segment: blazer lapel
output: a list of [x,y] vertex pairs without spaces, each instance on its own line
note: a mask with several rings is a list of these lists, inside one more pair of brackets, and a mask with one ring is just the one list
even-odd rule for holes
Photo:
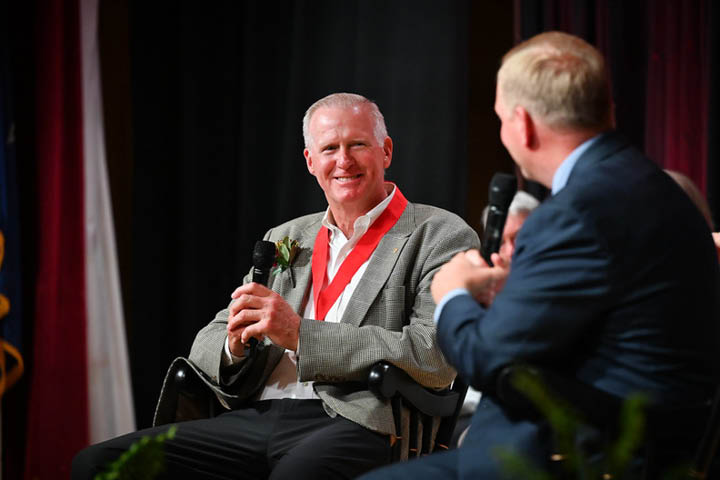
[[341,322],[359,326],[366,315],[368,310],[379,294],[393,270],[411,233],[414,229],[414,206],[409,201],[404,212],[395,224],[382,239],[371,256],[370,261],[361,281],[349,301]]
[[298,314],[302,315],[305,304],[305,299],[312,281],[311,265],[312,263],[312,247],[321,225],[320,220],[316,223],[311,225],[303,231],[301,236],[298,240],[301,246],[301,249],[289,270],[278,273],[273,280],[273,289],[285,299],[288,303]]

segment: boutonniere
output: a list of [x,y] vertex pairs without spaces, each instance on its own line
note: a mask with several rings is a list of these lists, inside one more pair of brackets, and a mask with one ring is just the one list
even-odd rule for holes
[[272,271],[272,273],[276,275],[290,268],[291,281],[294,289],[295,283],[293,273],[291,266],[297,255],[300,250],[300,246],[298,240],[291,240],[288,236],[275,242],[276,246],[276,250],[275,265]]

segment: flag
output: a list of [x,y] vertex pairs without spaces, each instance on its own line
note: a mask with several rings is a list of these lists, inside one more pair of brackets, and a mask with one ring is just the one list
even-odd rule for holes
[[2,426],[0,437],[0,467],[5,478],[17,478],[22,471],[24,415],[24,389],[14,389],[15,385],[25,373],[23,342],[23,325],[27,320],[23,307],[21,268],[21,247],[18,166],[15,145],[15,109],[13,105],[14,82],[12,76],[10,29],[11,7],[5,1],[0,8],[0,408],[0,422]]
[[21,317],[19,255],[20,248],[16,196],[12,185],[16,185],[13,169],[14,157],[12,150],[12,132],[2,128],[3,119],[0,113],[0,132],[4,132],[7,144],[0,150],[0,400],[4,394],[23,374],[24,364],[21,352]]
[[23,375],[24,363],[21,353],[22,329],[21,317],[20,239],[14,132],[11,86],[9,75],[9,59],[4,48],[0,57],[0,402],[4,393]]
[[105,158],[97,32],[97,0],[48,0],[38,13],[36,117],[38,217],[36,300],[26,453],[26,478],[43,480],[68,477],[72,458],[84,446],[134,429],[128,365]]
[[[24,374],[24,362],[22,346],[22,326],[24,318],[22,308],[20,257],[21,244],[20,240],[17,165],[15,153],[14,116],[9,48],[8,21],[8,8],[4,4],[0,13],[0,84],[0,402],[6,415],[14,405],[18,405],[18,398],[12,399],[11,406],[6,407],[5,394]],[[0,436],[0,452],[2,456],[0,466],[10,472],[19,470],[22,464],[19,460],[8,468],[8,464],[22,452],[21,442],[17,442],[17,434],[21,432],[22,424],[21,415],[14,415],[6,420],[0,415],[2,430],[7,436]]]
[[135,430],[135,426],[124,322],[110,193],[106,164],[99,57],[98,22],[98,0],[81,0],[83,77],[83,109],[86,247],[88,362],[90,403],[90,442],[95,443]]

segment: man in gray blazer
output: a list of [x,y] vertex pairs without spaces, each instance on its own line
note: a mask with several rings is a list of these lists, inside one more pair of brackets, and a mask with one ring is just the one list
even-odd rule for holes
[[[298,218],[270,230],[264,239],[276,242],[285,238],[298,241],[299,250],[290,268],[271,276],[269,288],[246,279],[232,294],[231,304],[197,334],[189,358],[228,411],[214,418],[180,423],[175,439],[166,443],[166,462],[170,476],[191,475],[196,478],[351,478],[390,461],[391,444],[399,434],[395,429],[390,406],[367,390],[365,383],[370,367],[382,359],[396,365],[426,387],[445,388],[455,376],[437,346],[432,316],[435,307],[429,289],[434,272],[457,253],[479,245],[477,234],[459,217],[438,208],[408,202],[396,185],[384,181],[384,172],[392,160],[393,145],[377,105],[357,94],[333,94],[312,104],[303,120],[306,165],[325,193],[329,206],[328,211]],[[80,452],[74,462],[73,478],[87,478],[87,465],[106,461],[145,431],[100,444]],[[251,337],[260,340],[256,348],[248,348]]]

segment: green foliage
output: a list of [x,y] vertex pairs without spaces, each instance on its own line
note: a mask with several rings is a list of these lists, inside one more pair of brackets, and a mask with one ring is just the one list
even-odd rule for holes
[[[618,436],[608,448],[603,457],[606,461],[601,465],[591,463],[583,451],[576,443],[577,434],[586,424],[580,414],[563,399],[554,394],[543,382],[539,374],[529,369],[519,369],[511,379],[512,386],[527,397],[548,422],[554,435],[554,450],[559,453],[560,464],[566,471],[561,478],[574,478],[581,480],[622,479],[628,468],[635,452],[642,444],[645,432],[645,415],[644,410],[648,402],[646,396],[639,394],[632,395],[624,401],[619,420]],[[542,480],[553,480],[553,476],[539,469],[517,453],[499,447],[494,453],[501,463],[507,478]]]
[[504,448],[497,447],[493,449],[493,453],[497,459],[501,462],[504,474],[509,478],[514,478],[526,480],[554,480],[550,474],[540,470],[530,462],[521,456]]
[[607,456],[608,460],[608,467],[610,471],[622,471],[629,463],[635,450],[642,444],[645,430],[645,418],[644,411],[648,403],[646,398],[642,395],[637,394],[629,397],[624,401],[620,416],[620,432],[617,440],[610,448]]
[[165,441],[174,438],[177,428],[174,424],[164,433],[159,434],[154,437],[144,436],[139,440],[133,443],[127,451],[122,454],[119,458],[110,464],[107,471],[95,476],[95,480],[150,480],[162,473],[165,467],[165,454],[163,445]]

